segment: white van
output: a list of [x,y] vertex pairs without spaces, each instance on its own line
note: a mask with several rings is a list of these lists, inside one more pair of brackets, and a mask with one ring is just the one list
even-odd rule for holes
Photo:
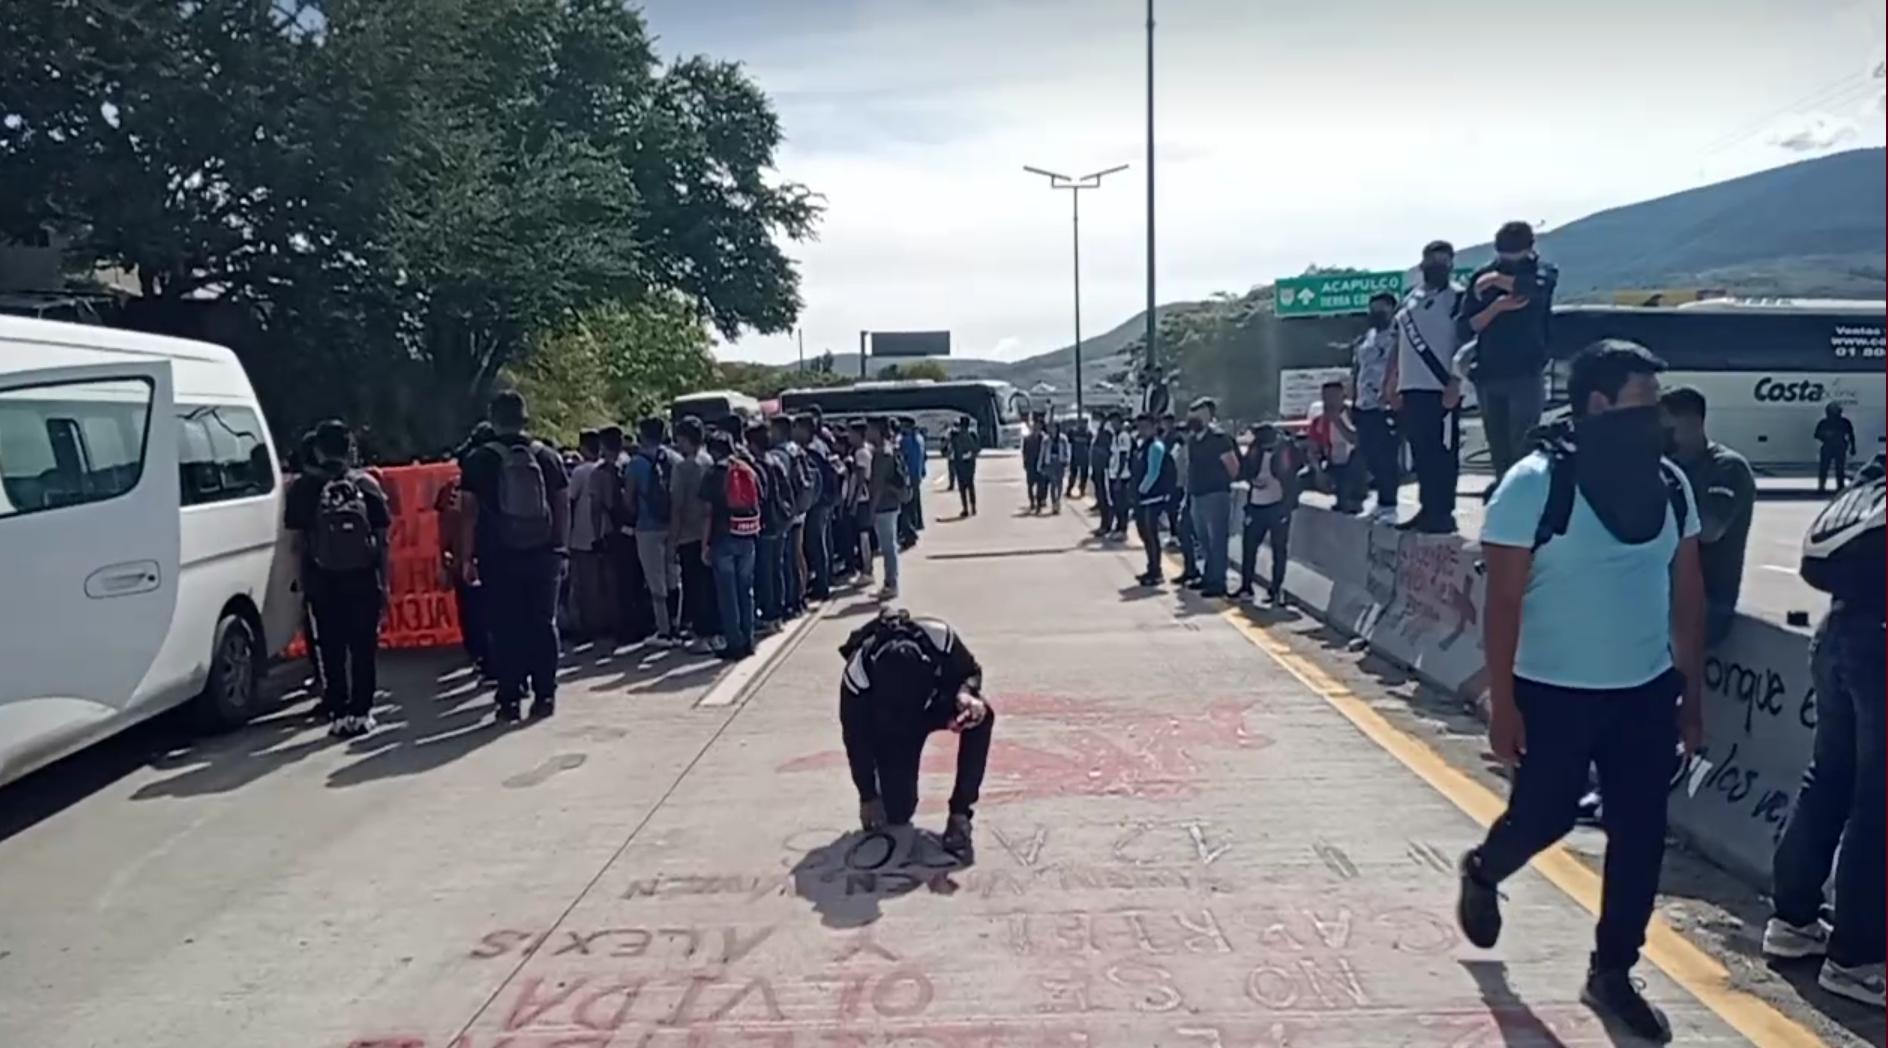
[[0,784],[135,723],[193,699],[206,726],[240,724],[256,711],[261,674],[269,655],[289,643],[301,618],[280,526],[283,491],[276,456],[253,390],[233,352],[218,346],[113,329],[0,315]]

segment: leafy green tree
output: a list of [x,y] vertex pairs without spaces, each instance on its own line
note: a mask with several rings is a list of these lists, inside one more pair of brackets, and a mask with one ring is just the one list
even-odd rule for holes
[[950,377],[949,373],[943,365],[934,360],[916,360],[911,362],[887,364],[878,370],[877,377],[882,380],[920,380],[947,381]]

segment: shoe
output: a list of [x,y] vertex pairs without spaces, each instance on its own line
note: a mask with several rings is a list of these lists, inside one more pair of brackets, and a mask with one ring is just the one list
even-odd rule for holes
[[756,625],[756,633],[762,637],[772,636],[782,631],[783,627],[779,620],[763,620]]
[[948,817],[946,826],[940,842],[945,851],[967,864],[974,858],[974,846],[971,817],[966,814],[953,814]]
[[1424,523],[1424,519],[1419,515],[1393,525],[1397,531],[1412,532],[1420,530]]
[[1140,585],[1146,587],[1157,587],[1164,583],[1163,575],[1150,573],[1145,573],[1136,577],[1135,581]]
[[1274,588],[1267,588],[1265,595],[1265,600],[1267,604],[1280,607],[1284,606],[1287,601],[1287,597],[1280,589]]
[[1502,928],[1499,891],[1478,880],[1472,871],[1474,852],[1465,853],[1458,865],[1460,880],[1457,908],[1457,919],[1465,938],[1477,948],[1490,949],[1496,945]]
[[666,634],[658,634],[649,639],[649,646],[656,649],[671,649],[677,646],[679,642],[679,638],[675,636]]
[[890,602],[898,599],[899,592],[896,587],[888,585],[882,588],[876,595],[876,599],[881,602]]
[[1256,590],[1251,585],[1243,585],[1232,593],[1231,598],[1237,601],[1248,601],[1253,599],[1256,594]]
[[860,822],[862,831],[869,833],[881,831],[886,827],[887,819],[882,800],[874,800],[861,802],[860,809]]
[[1818,977],[1818,985],[1828,992],[1880,1009],[1884,1007],[1885,976],[1883,963],[1845,967],[1825,959]]
[[1187,576],[1183,575],[1181,580],[1185,588],[1198,591],[1204,591],[1206,584],[1204,578],[1198,575]]
[[1602,799],[1598,791],[1590,791],[1579,800],[1576,810],[1576,822],[1581,825],[1596,827],[1602,825],[1603,813]]
[[1765,956],[1778,959],[1796,959],[1824,956],[1832,929],[1828,923],[1818,920],[1806,925],[1795,925],[1772,916],[1767,922],[1762,935],[1761,948]]
[[1659,1044],[1668,1043],[1671,1038],[1669,1023],[1661,1011],[1646,1000],[1639,987],[1626,970],[1604,971],[1590,971],[1580,999],[1606,1019],[1611,1019],[1638,1037]]
[[724,646],[715,652],[715,658],[727,662],[737,662],[750,656],[754,653],[750,648]]
[[1368,518],[1375,524],[1393,524],[1397,521],[1399,514],[1395,506],[1381,506],[1372,511]]
[[1213,599],[1224,599],[1228,597],[1227,591],[1223,589],[1200,589],[1198,592],[1202,598]]
[[521,720],[520,704],[516,702],[498,703],[495,712],[495,720],[499,723],[515,723]]
[[346,725],[349,718],[335,716],[329,720],[327,733],[331,738],[348,738]]
[[540,698],[532,702],[529,712],[531,719],[538,720],[550,718],[555,714],[555,700]]

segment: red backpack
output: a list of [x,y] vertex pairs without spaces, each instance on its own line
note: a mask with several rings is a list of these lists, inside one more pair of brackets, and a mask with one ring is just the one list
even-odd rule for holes
[[729,533],[734,536],[749,537],[758,535],[761,529],[762,482],[753,465],[737,456],[730,456],[726,463],[726,500],[729,517]]

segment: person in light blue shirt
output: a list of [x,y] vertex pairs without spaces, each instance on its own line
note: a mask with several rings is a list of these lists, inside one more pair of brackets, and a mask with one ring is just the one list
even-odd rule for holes
[[1487,592],[1482,615],[1489,694],[1491,750],[1515,771],[1508,808],[1462,862],[1458,918],[1466,938],[1479,948],[1493,947],[1502,929],[1498,885],[1571,830],[1591,767],[1598,771],[1607,841],[1600,916],[1582,1000],[1635,1034],[1658,1042],[1669,1039],[1669,1023],[1640,993],[1631,977],[1655,903],[1666,830],[1666,795],[1680,746],[1690,753],[1700,744],[1704,598],[1695,498],[1681,470],[1664,459],[1658,378],[1664,363],[1636,343],[1605,339],[1581,351],[1571,363],[1568,386],[1574,419],[1545,436],[1542,448],[1522,458],[1500,479],[1487,510],[1482,538]]

